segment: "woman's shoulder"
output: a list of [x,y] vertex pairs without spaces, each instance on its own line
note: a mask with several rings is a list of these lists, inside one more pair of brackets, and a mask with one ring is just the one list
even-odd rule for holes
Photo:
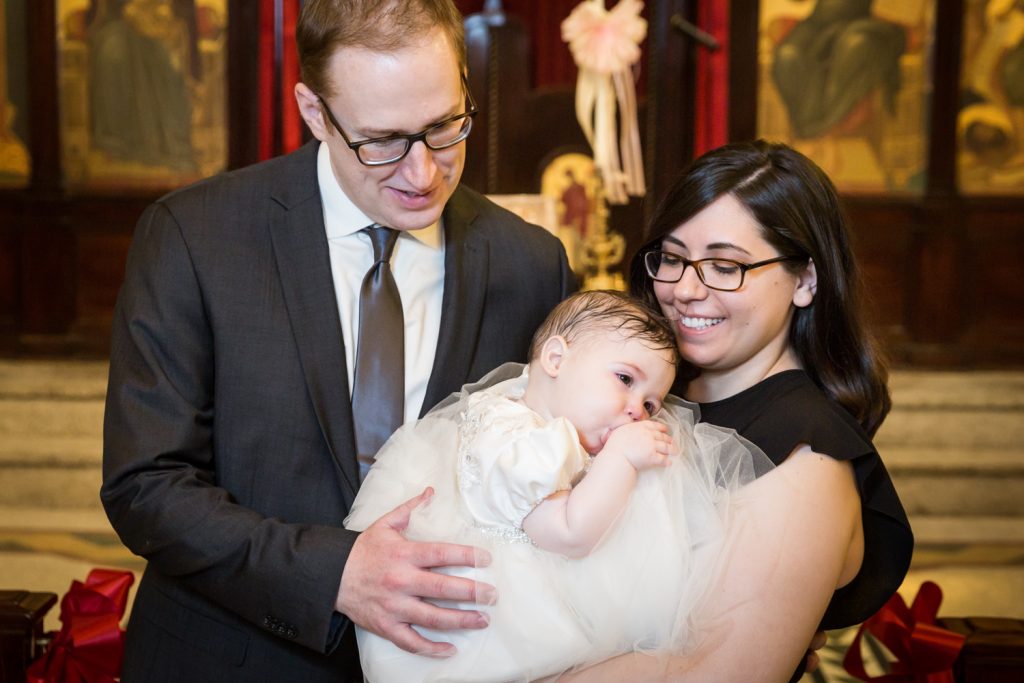
[[780,463],[801,443],[807,444],[815,451],[844,461],[875,452],[870,439],[852,416],[823,393],[803,370],[789,370],[769,376],[761,382],[731,397],[719,401],[700,404],[701,420],[708,423],[733,429],[760,447],[775,463]]
[[913,546],[913,536],[904,510],[887,471],[870,439],[852,416],[824,394],[803,370],[792,370],[773,375],[747,390],[722,401],[701,405],[701,421],[732,428],[757,445],[776,463],[782,462],[801,444],[807,444],[814,452],[852,463],[856,488],[861,500],[865,550],[860,572],[849,584],[837,591],[822,621],[825,628],[836,628],[861,622],[878,610],[899,586],[908,569]]

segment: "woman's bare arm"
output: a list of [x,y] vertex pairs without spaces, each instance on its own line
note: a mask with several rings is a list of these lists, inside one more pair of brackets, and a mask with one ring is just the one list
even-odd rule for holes
[[626,654],[582,671],[560,677],[558,681],[684,680],[688,683],[704,681],[749,681],[755,671],[757,680],[787,682],[812,640],[833,592],[857,575],[863,555],[860,504],[850,465],[801,446],[777,469],[753,482],[738,493],[723,570],[700,617],[708,619],[707,635],[694,652],[684,656],[669,655],[658,657]]

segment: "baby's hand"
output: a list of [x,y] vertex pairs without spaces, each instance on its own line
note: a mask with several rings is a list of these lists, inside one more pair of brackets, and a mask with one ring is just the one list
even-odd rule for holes
[[671,448],[671,439],[664,424],[648,420],[641,420],[618,427],[612,431],[598,457],[612,453],[619,453],[638,471],[655,467],[665,467],[669,465],[669,456]]

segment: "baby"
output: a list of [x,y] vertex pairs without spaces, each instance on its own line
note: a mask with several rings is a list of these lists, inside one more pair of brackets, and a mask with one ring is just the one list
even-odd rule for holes
[[[678,358],[672,329],[646,306],[618,292],[594,291],[577,294],[558,305],[534,336],[528,368],[503,366],[482,381],[488,388],[453,395],[417,422],[403,427],[384,445],[360,490],[345,526],[360,531],[395,506],[432,485],[435,497],[415,511],[406,532],[410,539],[465,543],[487,549],[493,557],[489,568],[449,570],[496,586],[500,601],[487,609],[491,625],[482,631],[423,632],[426,637],[455,643],[459,654],[439,661],[404,652],[384,639],[360,629],[357,634],[364,673],[369,681],[529,681],[633,650],[681,652],[695,643],[698,607],[713,579],[728,518],[728,495],[755,477],[751,454],[732,434],[695,422],[692,410],[668,395]],[[513,370],[512,379],[490,383]]]

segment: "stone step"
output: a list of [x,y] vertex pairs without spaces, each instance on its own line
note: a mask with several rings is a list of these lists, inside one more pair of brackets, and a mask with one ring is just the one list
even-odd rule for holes
[[917,546],[952,544],[978,544],[1016,546],[1024,545],[1024,524],[1020,517],[1013,517],[978,515],[973,516],[961,515],[909,515]]
[[0,510],[25,510],[27,515],[58,515],[63,519],[81,516],[83,511],[95,518],[103,516],[98,496],[101,478],[103,406],[107,379],[107,363],[100,361],[69,361],[1,360],[0,366]]
[[994,516],[1024,528],[1024,372],[900,372],[893,375],[891,384],[894,408],[876,436],[875,442],[892,476],[902,501],[911,518]]
[[917,475],[930,475],[987,474],[992,476],[1013,477],[1024,476],[1024,450],[1017,448],[946,448],[892,447],[885,450],[882,454],[888,470],[894,475],[912,476]]
[[[895,407],[875,439],[910,515],[966,515],[1024,517],[1024,372],[895,372],[890,379]],[[27,506],[37,509],[97,509],[102,453],[102,421],[107,369],[105,361],[0,361],[0,506]]]
[[97,534],[114,534],[104,511],[98,505],[86,507],[70,507],[61,509],[15,506],[0,506],[0,529],[5,531],[74,532]]
[[[70,442],[82,443],[101,439],[102,423],[107,376],[107,363],[99,361],[22,361],[0,360],[0,462],[19,461],[25,457],[39,454],[69,452],[72,461],[80,461],[82,446],[67,447]],[[41,444],[31,444],[37,438]]]
[[59,397],[17,397],[5,396],[0,399],[0,436],[6,438],[12,436],[37,436],[42,438],[57,437],[86,436],[96,437],[101,435],[104,407],[103,398],[93,398],[83,399]]
[[90,361],[52,360],[54,361],[0,359],[0,397],[58,397],[102,400],[106,391],[108,364],[104,361]]
[[1012,408],[912,408],[901,406],[893,410],[876,434],[875,442],[881,452],[887,452],[894,447],[990,449],[997,448],[1024,449],[1024,409]]
[[1024,450],[1008,448],[984,449],[970,448],[891,448],[881,452],[905,508],[909,515],[985,515],[1018,517],[1024,526]]
[[47,510],[72,509],[77,508],[100,510],[99,492],[102,481],[101,466],[93,463],[76,466],[63,463],[59,466],[36,466],[21,464],[0,465],[0,478],[4,482],[0,489],[0,507],[14,507]]
[[57,467],[68,466],[100,466],[102,459],[102,438],[100,434],[84,435],[64,435],[4,434],[0,442],[0,468],[15,466]]
[[889,383],[894,405],[894,412],[905,409],[944,408],[979,409],[1007,409],[1024,410],[1024,372],[1016,371],[937,372],[931,371],[893,371]]

